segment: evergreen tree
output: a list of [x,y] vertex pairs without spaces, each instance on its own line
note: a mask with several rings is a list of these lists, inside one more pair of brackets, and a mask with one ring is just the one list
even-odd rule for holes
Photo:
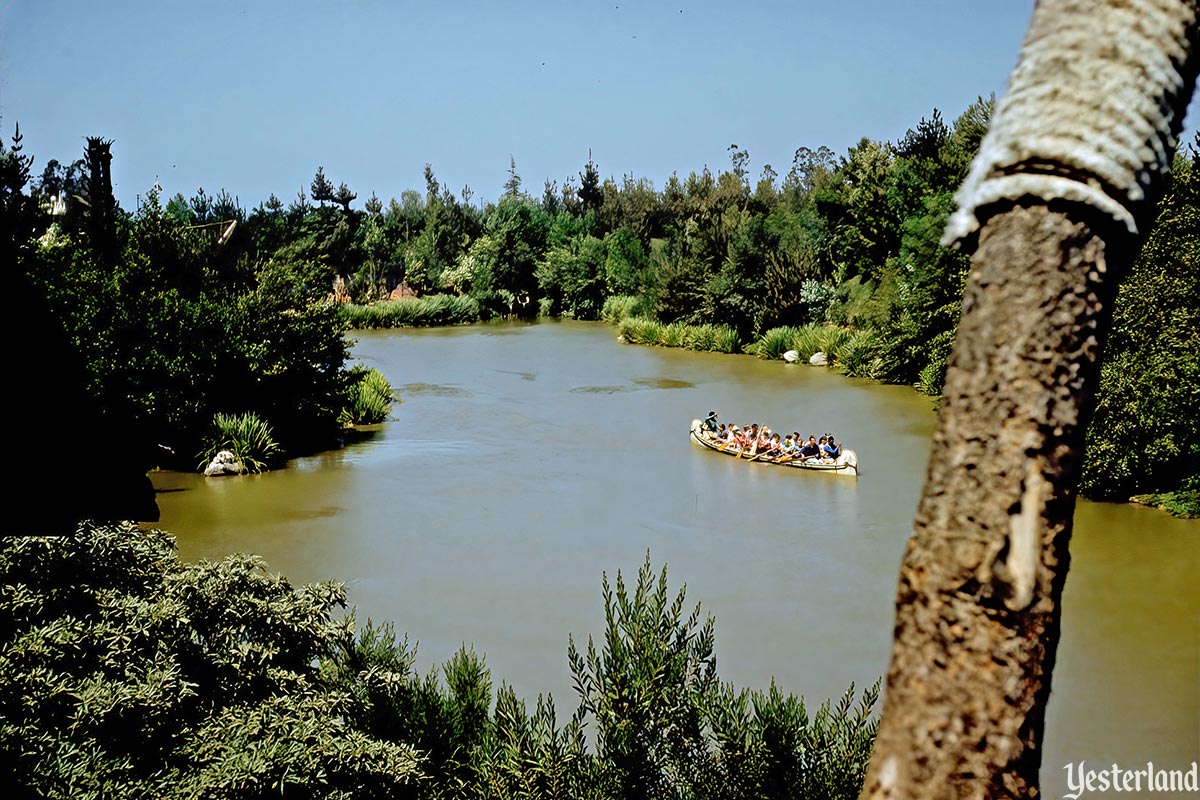
[[520,175],[516,173],[515,160],[510,154],[510,168],[508,172],[509,176],[504,185],[504,194],[508,197],[517,197],[520,193],[521,179]]
[[319,166],[310,187],[312,200],[317,202],[323,206],[326,202],[334,200],[334,189],[332,183],[326,178],[322,166]]
[[603,202],[603,196],[600,186],[600,177],[598,167],[592,159],[591,151],[589,149],[589,158],[584,171],[579,174],[581,183],[580,187],[576,192],[581,204],[582,213],[599,210]]

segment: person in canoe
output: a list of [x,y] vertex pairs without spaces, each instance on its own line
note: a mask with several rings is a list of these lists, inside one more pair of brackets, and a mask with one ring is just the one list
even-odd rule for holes
[[823,456],[831,460],[835,460],[841,455],[842,447],[842,442],[834,443],[834,438],[831,433],[823,437],[823,443],[820,448]]
[[808,461],[820,457],[820,448],[814,435],[810,435],[807,442],[804,442],[799,449],[798,456],[801,461]]
[[716,434],[719,429],[719,425],[718,416],[716,411],[710,411],[708,416],[702,421],[702,430],[707,434]]

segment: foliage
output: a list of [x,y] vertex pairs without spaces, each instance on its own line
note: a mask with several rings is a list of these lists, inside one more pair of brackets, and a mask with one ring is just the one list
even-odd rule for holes
[[806,361],[817,352],[823,352],[832,364],[840,360],[842,349],[852,338],[853,334],[848,329],[832,326],[811,324],[799,327],[780,327],[769,330],[747,348],[747,352],[762,358],[776,360],[781,358],[786,351],[793,350],[797,352],[801,360]]
[[431,326],[461,324],[479,321],[481,313],[479,302],[472,297],[438,294],[424,297],[387,301],[365,306],[346,304],[339,305],[339,313],[351,329]]
[[648,560],[639,573],[632,597],[618,571],[615,594],[605,574],[603,584],[606,630],[601,650],[590,637],[585,654],[579,653],[572,638],[568,654],[573,680],[585,711],[596,721],[599,757],[610,764],[619,797],[632,798],[695,795],[712,766],[703,731],[705,702],[716,686],[716,662],[713,654],[714,622],[710,616],[699,629],[700,605],[684,617],[684,590],[670,599],[665,568],[655,585]]
[[383,422],[389,417],[391,407],[395,400],[392,387],[382,372],[372,367],[357,365],[349,370],[350,386],[348,394],[348,403],[341,416],[344,425],[368,425]]
[[883,359],[881,355],[881,344],[877,335],[874,331],[867,329],[854,332],[841,347],[838,354],[838,365],[847,376],[878,379],[882,377],[884,369]]
[[612,295],[606,299],[601,311],[601,318],[611,324],[617,324],[629,317],[640,316],[645,317],[653,310],[649,308],[644,295]]
[[250,412],[237,415],[219,413],[213,416],[212,429],[201,457],[201,469],[220,451],[225,450],[232,453],[245,472],[253,474],[263,472],[280,459],[282,450],[274,438],[271,426]]
[[1164,509],[1175,516],[1187,518],[1200,518],[1200,488],[1197,488],[1195,479],[1192,479],[1190,488],[1182,488],[1173,492],[1159,493],[1137,496],[1131,499],[1137,502]]
[[677,347],[694,350],[728,353],[739,352],[740,338],[737,331],[727,326],[709,325],[687,325],[680,323],[663,324],[655,320],[642,317],[627,317],[618,324],[619,335],[628,343],[635,344]]
[[1200,419],[1195,412],[1197,389],[1200,382],[1200,256],[1200,155],[1195,150],[1189,155],[1175,158],[1172,186],[1162,201],[1156,227],[1151,231],[1138,258],[1120,288],[1114,310],[1112,329],[1103,363],[1095,417],[1088,433],[1082,488],[1097,497],[1120,498],[1157,489],[1173,490],[1200,473]]
[[314,664],[350,641],[352,619],[335,620],[331,610],[344,605],[344,587],[331,583],[294,587],[250,556],[232,556],[219,563],[184,564],[176,558],[169,535],[128,525],[98,526],[86,523],[73,533],[52,537],[8,538],[0,546],[0,755],[11,796],[64,798],[139,797],[188,798],[322,797],[379,798],[409,795],[418,775],[418,756],[411,747],[369,737],[343,721],[349,698],[328,686]]
[[[826,702],[811,716],[802,698],[786,695],[774,684],[765,692],[738,690],[717,680],[712,618],[700,623],[700,607],[684,614],[685,591],[669,592],[665,568],[655,576],[647,557],[632,588],[618,572],[615,588],[604,577],[605,628],[601,645],[591,638],[582,653],[571,639],[567,657],[580,704],[574,715],[560,723],[553,697],[538,697],[532,711],[503,683],[493,695],[491,676],[482,659],[466,648],[421,678],[413,669],[415,650],[388,625],[368,624],[321,666],[323,678],[348,698],[342,709],[349,726],[374,740],[408,744],[423,755],[419,797],[567,798],[852,798],[860,787],[874,738],[878,683],[856,699],[853,685],[836,705]],[[594,741],[584,736],[585,725],[595,725]]]

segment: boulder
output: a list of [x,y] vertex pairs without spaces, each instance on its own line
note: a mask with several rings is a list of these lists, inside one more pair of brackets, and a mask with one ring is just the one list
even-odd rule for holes
[[206,476],[214,476],[235,475],[243,473],[243,467],[231,451],[223,450],[217,453],[205,468],[203,474]]
[[800,359],[800,354],[795,350],[787,350],[782,357],[787,363],[797,363]]
[[811,356],[809,360],[809,365],[820,366],[828,366],[828,360],[826,354],[818,351]]

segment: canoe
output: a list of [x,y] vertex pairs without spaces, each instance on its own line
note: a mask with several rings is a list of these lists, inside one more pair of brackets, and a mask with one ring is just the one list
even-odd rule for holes
[[[802,462],[797,460],[786,462],[781,462],[761,457],[753,458],[746,456],[743,460],[783,467],[826,472],[854,477],[858,477],[858,461],[854,450],[843,448],[841,455],[833,462],[810,461]],[[690,437],[692,442],[714,452],[736,457],[739,453],[732,449],[719,449],[719,444],[702,435],[702,423],[698,418],[691,422]]]

